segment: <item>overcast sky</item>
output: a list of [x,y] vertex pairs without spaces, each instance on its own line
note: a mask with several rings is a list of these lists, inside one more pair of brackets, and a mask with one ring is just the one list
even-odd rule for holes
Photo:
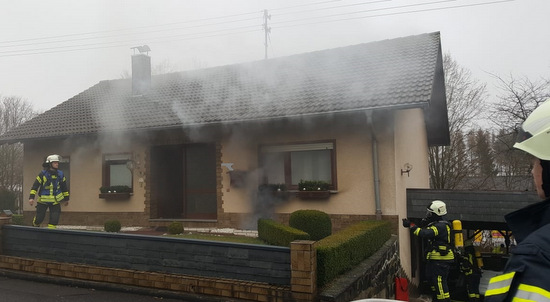
[[460,65],[470,70],[475,78],[488,84],[491,94],[495,95],[493,74],[505,77],[511,74],[517,77],[527,76],[531,79],[550,78],[550,0],[521,0],[509,1],[487,0],[309,0],[305,1],[259,0],[77,0],[3,0],[0,12],[0,96],[19,96],[31,102],[37,110],[48,110],[103,80],[116,79],[129,72],[133,46],[149,45],[153,66],[164,65],[166,71],[179,71],[259,60],[264,59],[264,9],[271,17],[267,23],[271,29],[268,42],[268,58],[276,57],[438,31],[441,35],[443,52],[450,53]]

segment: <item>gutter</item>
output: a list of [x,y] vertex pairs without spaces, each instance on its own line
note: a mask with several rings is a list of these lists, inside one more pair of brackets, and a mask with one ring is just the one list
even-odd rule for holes
[[376,220],[382,220],[382,214],[380,196],[380,182],[378,166],[378,150],[376,136],[374,127],[373,116],[372,118],[373,111],[366,111],[367,121],[367,125],[370,129],[371,133],[372,157],[373,171],[374,186],[375,196],[375,208]]

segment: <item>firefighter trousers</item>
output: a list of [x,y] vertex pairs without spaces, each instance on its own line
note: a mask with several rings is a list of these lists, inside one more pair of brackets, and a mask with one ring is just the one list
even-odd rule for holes
[[426,267],[426,276],[430,283],[434,299],[434,301],[450,301],[450,294],[448,285],[447,281],[451,263],[450,261],[438,261],[432,260],[427,262]]
[[61,210],[61,206],[59,203],[55,204],[51,203],[45,203],[37,202],[36,209],[36,214],[33,221],[33,226],[40,226],[44,219],[48,208],[50,209],[48,227],[52,228],[56,227],[59,221]]

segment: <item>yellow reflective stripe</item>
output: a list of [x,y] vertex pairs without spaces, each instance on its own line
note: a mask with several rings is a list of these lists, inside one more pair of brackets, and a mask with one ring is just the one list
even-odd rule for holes
[[515,272],[511,272],[509,273],[497,276],[491,278],[489,282],[488,288],[485,295],[490,296],[502,294],[506,293],[510,290],[510,286],[513,280],[513,278],[515,274]]
[[439,300],[443,300],[450,297],[450,293],[446,292],[444,292],[442,278],[442,276],[438,276],[437,279],[437,286],[438,290],[437,299]]
[[414,232],[415,235],[418,235],[419,231],[420,233],[421,228],[417,228]]
[[550,301],[550,292],[546,290],[536,286],[528,285],[524,284],[520,284],[516,293],[512,301],[527,301],[542,302],[546,302]]
[[434,226],[430,226],[429,228],[433,230],[436,237],[438,234],[438,229]]

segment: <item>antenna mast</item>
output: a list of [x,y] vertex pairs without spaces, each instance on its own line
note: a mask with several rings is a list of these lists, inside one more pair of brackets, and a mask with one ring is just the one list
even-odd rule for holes
[[263,29],[264,27],[265,41],[264,45],[265,47],[265,59],[269,58],[268,57],[267,51],[268,45],[268,36],[270,32],[271,28],[267,26],[269,25],[267,23],[269,19],[270,21],[271,15],[269,15],[267,10],[265,8],[264,10],[264,17],[263,15],[264,20]]

